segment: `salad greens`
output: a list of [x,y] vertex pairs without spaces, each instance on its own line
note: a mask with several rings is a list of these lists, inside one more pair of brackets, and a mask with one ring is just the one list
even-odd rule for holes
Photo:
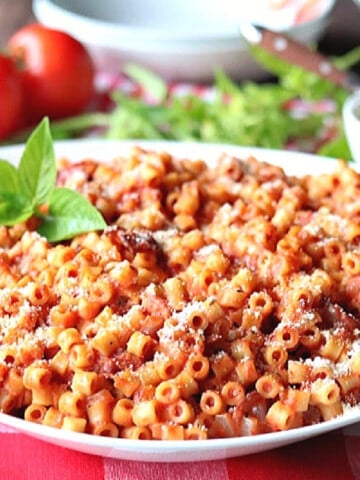
[[54,242],[70,238],[80,233],[93,230],[104,229],[106,224],[99,211],[88,202],[81,194],[66,188],[56,187],[56,166],[54,149],[50,129],[49,121],[46,117],[32,133],[28,139],[19,164],[17,168],[5,160],[0,160],[0,225],[10,226],[27,220],[32,216],[37,216],[40,220],[38,231],[50,241]]
[[[133,98],[120,91],[114,91],[112,95],[113,107],[110,112],[94,112],[52,123],[51,127],[54,138],[66,138],[78,135],[89,129],[95,129],[95,133],[107,138],[124,139],[141,139],[187,140],[257,146],[269,148],[283,148],[295,141],[298,149],[314,151],[325,155],[350,159],[350,154],[342,127],[341,109],[347,95],[345,90],[299,67],[292,66],[257,47],[251,49],[254,58],[270,73],[278,79],[264,83],[249,81],[238,84],[231,80],[221,69],[215,72],[213,95],[211,100],[191,94],[182,96],[170,95],[165,82],[158,76],[137,65],[129,65],[124,72],[141,86],[153,101],[148,103],[138,98]],[[349,68],[360,61],[360,47],[333,61],[341,68]],[[297,99],[310,107],[305,114],[299,115],[291,109],[291,102]],[[321,104],[324,100],[331,104],[331,109],[321,110]],[[316,145],[309,145],[310,139],[317,139]]]

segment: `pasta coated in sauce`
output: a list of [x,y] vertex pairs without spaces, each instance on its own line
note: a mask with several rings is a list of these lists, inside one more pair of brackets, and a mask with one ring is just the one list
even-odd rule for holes
[[129,155],[105,164],[89,158],[75,164],[63,159],[59,165],[58,184],[81,191],[102,213],[109,226],[104,232],[84,234],[61,244],[52,245],[32,230],[31,223],[0,229],[0,411],[38,423],[89,434],[136,439],[184,440],[250,435],[299,427],[332,419],[360,400],[360,175],[341,162],[331,174],[298,178],[288,176],[278,167],[250,158],[242,160],[223,154],[212,169],[203,161],[193,161],[135,147]]

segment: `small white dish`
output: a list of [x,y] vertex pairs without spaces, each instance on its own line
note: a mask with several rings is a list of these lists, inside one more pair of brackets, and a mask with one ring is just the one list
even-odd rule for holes
[[343,120],[345,132],[349,145],[352,154],[353,160],[360,163],[360,91],[349,96],[345,102],[343,108]]
[[[118,73],[122,66],[129,62],[138,63],[153,70],[168,80],[189,81],[208,81],[212,79],[215,67],[221,68],[234,79],[249,78],[258,78],[265,74],[248,53],[247,46],[240,36],[239,27],[241,22],[255,22],[273,29],[284,31],[300,41],[309,44],[317,41],[325,30],[331,13],[335,4],[335,0],[316,0],[320,11],[313,17],[309,15],[303,23],[295,16],[296,11],[289,8],[275,10],[260,6],[270,4],[264,0],[255,0],[246,3],[233,0],[223,0],[219,2],[204,0],[134,0],[130,2],[125,0],[86,0],[33,0],[33,11],[36,18],[42,23],[50,27],[64,30],[76,37],[88,47],[99,69]],[[288,2],[294,4],[300,2]]]
[[[246,455],[265,451],[301,441],[352,425],[360,425],[360,407],[350,409],[337,418],[319,424],[283,431],[252,436],[204,440],[173,441],[116,439],[67,431],[41,425],[0,413],[0,423],[34,437],[59,446],[90,454],[120,459],[154,462],[184,462],[214,460]],[[57,142],[54,147],[57,156],[65,156],[72,161],[78,161],[90,155],[100,161],[112,160],[115,156],[127,154],[133,144],[159,151],[166,151],[175,155],[193,159],[203,158],[211,165],[223,151],[243,159],[253,154],[259,160],[281,166],[288,174],[295,175],[327,173],[334,171],[336,160],[303,153],[264,149],[252,147],[242,147],[217,144],[206,144],[186,142],[167,142],[134,140],[124,141],[112,141],[92,139]],[[24,147],[23,145],[0,147],[0,157],[16,164],[19,160]]]

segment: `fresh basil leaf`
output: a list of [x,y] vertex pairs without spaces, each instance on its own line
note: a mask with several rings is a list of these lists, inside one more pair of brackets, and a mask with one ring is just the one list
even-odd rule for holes
[[352,161],[352,155],[346,138],[343,132],[340,132],[334,139],[328,142],[321,147],[318,152],[319,155],[327,156],[341,159],[347,161]]
[[18,176],[16,167],[12,165],[12,164],[5,160],[0,160],[0,192],[18,192],[19,190]]
[[151,71],[136,64],[129,63],[129,64],[125,66],[123,70],[125,74],[132,78],[136,82],[147,92],[151,95],[152,99],[157,102],[161,102],[165,100],[167,96],[168,89],[166,84],[162,78]]
[[128,106],[124,104],[123,108],[115,110],[112,116],[112,122],[108,129],[106,136],[108,138],[143,138],[141,139],[147,138],[151,139],[158,138],[162,138],[161,132],[157,130],[157,126],[150,116],[150,108],[146,111],[138,110],[132,106]]
[[339,68],[345,70],[347,70],[353,67],[360,62],[360,46],[356,47],[353,48],[353,49],[339,57],[335,57],[332,62]]
[[286,61],[269,52],[262,47],[258,45],[249,45],[249,51],[253,57],[260,65],[265,71],[277,77],[282,77],[287,75],[290,69],[295,66]]
[[0,225],[11,226],[23,222],[29,218],[33,213],[31,206],[29,206],[27,199],[22,196],[18,193],[14,192],[8,192],[0,191]]
[[84,197],[79,193],[69,189],[60,187],[53,190],[50,196],[48,214],[42,217],[43,219],[37,231],[51,242],[55,242],[71,238],[78,234],[96,230],[101,230],[106,227],[106,223],[98,210]]
[[31,204],[35,208],[47,202],[56,180],[56,166],[54,149],[50,130],[49,121],[46,117],[31,134],[26,144],[18,169],[18,175],[20,190],[28,199]]

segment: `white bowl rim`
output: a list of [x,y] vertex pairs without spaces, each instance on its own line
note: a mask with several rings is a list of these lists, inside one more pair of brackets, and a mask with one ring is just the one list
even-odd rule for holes
[[[360,126],[360,91],[356,91],[356,92],[349,95],[345,101],[342,110],[342,115],[344,128],[344,132],[347,139],[352,156],[355,162],[360,163],[360,142],[359,138]],[[355,115],[355,109],[357,108],[359,113]]]
[[360,117],[358,117],[354,114],[354,110],[356,107],[360,107],[360,90],[348,96],[344,103],[343,108],[343,112],[345,116],[353,117],[353,118],[358,120],[360,123]]
[[[36,18],[43,20],[47,17],[47,24],[55,26],[55,18],[57,18],[56,24],[63,24],[67,29],[74,28],[78,36],[82,35],[88,41],[92,41],[98,44],[110,46],[114,44],[115,39],[122,42],[128,41],[129,49],[134,41],[138,43],[151,41],[154,42],[161,42],[157,45],[164,47],[161,43],[165,40],[174,42],[174,48],[177,42],[182,49],[190,39],[192,42],[188,49],[193,48],[196,41],[235,40],[241,41],[240,35],[228,28],[219,35],[219,31],[215,32],[211,31],[199,31],[195,34],[178,30],[167,30],[127,26],[124,24],[95,19],[90,17],[86,17],[65,9],[55,4],[50,0],[33,0],[32,8]],[[321,15],[307,22],[291,26],[280,30],[285,33],[290,32],[300,32],[304,29],[313,28],[317,23],[322,21],[330,15],[335,5],[336,0],[329,0],[328,4]],[[96,29],[96,39],[91,40],[93,35],[94,29]],[[84,36],[87,30],[88,35]]]

